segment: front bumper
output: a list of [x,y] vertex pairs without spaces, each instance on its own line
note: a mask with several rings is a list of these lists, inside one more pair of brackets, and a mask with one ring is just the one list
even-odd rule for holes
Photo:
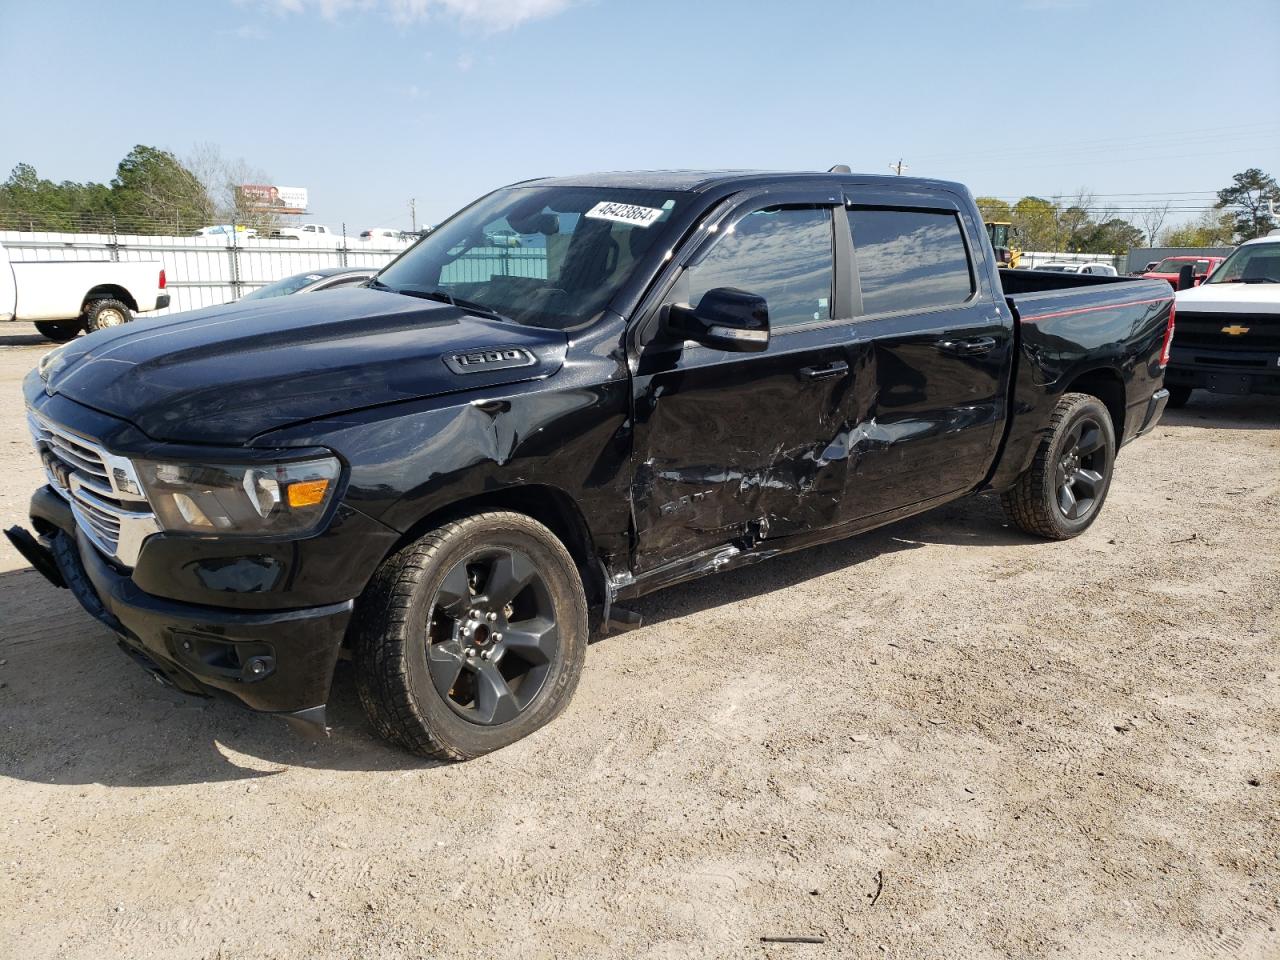
[[1214,350],[1197,347],[1179,350],[1175,344],[1165,378],[1167,385],[1209,390],[1216,393],[1236,395],[1260,394],[1280,395],[1280,354],[1273,350],[1265,351]]
[[[146,593],[129,576],[106,559],[77,528],[67,503],[47,486],[33,496],[30,513],[40,539],[25,539],[22,551],[46,551],[66,587],[70,588],[86,611],[115,631],[125,649],[164,679],[192,694],[228,694],[256,711],[302,715],[321,723],[334,669],[355,602],[350,600],[330,605],[282,610],[233,610],[169,600]],[[48,577],[47,564],[35,564]]]

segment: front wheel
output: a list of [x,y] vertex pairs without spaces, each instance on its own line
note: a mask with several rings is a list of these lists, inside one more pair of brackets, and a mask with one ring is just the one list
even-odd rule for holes
[[1172,409],[1179,409],[1185,407],[1189,401],[1192,392],[1192,388],[1188,386],[1166,384],[1166,388],[1169,393],[1169,398],[1167,406]]
[[36,330],[48,340],[58,343],[66,343],[73,339],[79,334],[82,325],[78,319],[70,321],[38,321],[34,323]]
[[360,603],[354,655],[358,693],[369,719],[379,734],[419,755],[439,759],[469,759],[510,744],[548,723],[567,706],[581,674],[587,643],[587,606],[580,574],[564,545],[543,525],[522,514],[491,511],[439,527],[384,562]]
[[1115,432],[1109,413],[1101,401],[1091,395],[1070,393],[1060,399],[1051,416],[1050,433],[1041,441],[1032,464],[1019,478],[1012,489],[1002,494],[1002,505],[1009,519],[1027,533],[1051,539],[1067,539],[1077,536],[1090,526],[1099,514],[1109,490],[1116,453]]

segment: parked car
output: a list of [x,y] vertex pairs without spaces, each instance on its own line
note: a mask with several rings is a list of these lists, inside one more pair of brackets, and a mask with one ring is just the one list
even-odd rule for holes
[[271,232],[272,239],[290,239],[328,246],[337,245],[341,240],[341,236],[330,231],[327,226],[319,224],[303,224],[295,226],[280,226]]
[[360,232],[359,239],[363,241],[378,241],[400,243],[403,239],[401,230],[389,228],[371,228]]
[[228,236],[235,235],[240,238],[253,238],[257,236],[257,231],[240,224],[235,225],[227,224],[201,227],[194,232],[194,236]]
[[354,286],[367,282],[377,271],[371,268],[328,267],[296,274],[267,284],[240,298],[240,301],[268,299],[287,295],[325,291]]
[[509,247],[517,247],[521,245],[521,239],[519,234],[515,231],[508,228],[504,228],[491,231],[485,235],[485,237],[490,246]]
[[1194,389],[1230,394],[1280,394],[1280,237],[1265,237],[1243,243],[1224,260],[1200,286],[1176,293],[1177,326],[1167,378],[1171,406],[1180,407],[1188,402]]
[[[1161,418],[1173,295],[1165,282],[1081,275],[1065,286],[1039,271],[998,270],[972,195],[958,183],[830,174],[630,173],[530,181],[492,192],[442,224],[358,291],[210,308],[133,331],[108,331],[51,353],[23,384],[48,482],[31,499],[31,528],[7,531],[16,548],[54,583],[67,586],[155,674],[190,692],[226,692],[251,707],[322,725],[334,666],[344,648],[353,660],[358,693],[376,731],[416,754],[459,759],[486,753],[534,731],[564,710],[583,667],[589,633],[636,626],[625,601],[656,589],[881,526],[981,490],[999,493],[1013,524],[1037,536],[1065,540],[1086,531],[1103,509],[1119,450]],[[486,234],[502,224],[556,241],[545,269],[518,276],[459,267],[469,254],[488,263]],[[804,637],[778,639],[804,658]]]
[[1053,262],[1035,266],[1031,269],[1042,271],[1105,276],[1117,276],[1118,272],[1115,267],[1108,264],[1098,263],[1083,263]]
[[56,342],[68,342],[83,329],[94,331],[125,324],[137,313],[162,309],[170,304],[165,272],[159,262],[62,261],[11,262],[7,250],[0,243],[0,321],[30,321],[43,336]]
[[1198,286],[1205,281],[1206,277],[1212,274],[1226,258],[1216,256],[1175,256],[1164,258],[1154,267],[1143,274],[1144,278],[1165,280],[1176,290],[1178,286],[1181,268],[1189,264],[1193,267],[1194,285]]

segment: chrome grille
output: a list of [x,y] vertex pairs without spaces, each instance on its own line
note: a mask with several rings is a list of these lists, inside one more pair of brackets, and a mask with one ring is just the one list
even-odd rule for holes
[[160,529],[155,517],[141,490],[131,463],[125,458],[114,456],[93,441],[72,432],[29,410],[28,420],[37,452],[41,457],[50,486],[68,501],[77,524],[94,546],[104,554],[128,566],[135,564],[143,540]]

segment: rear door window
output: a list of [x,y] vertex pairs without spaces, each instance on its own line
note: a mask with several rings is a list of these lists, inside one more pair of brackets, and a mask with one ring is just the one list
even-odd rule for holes
[[779,328],[830,319],[834,271],[831,212],[822,208],[775,208],[752,211],[724,230],[714,245],[688,272],[688,302],[695,308],[707,290],[724,287],[740,289],[766,298],[771,328]]
[[854,207],[848,213],[865,314],[912,310],[923,310],[961,304],[971,296],[975,288],[969,257],[957,215],[949,211],[912,211]]

